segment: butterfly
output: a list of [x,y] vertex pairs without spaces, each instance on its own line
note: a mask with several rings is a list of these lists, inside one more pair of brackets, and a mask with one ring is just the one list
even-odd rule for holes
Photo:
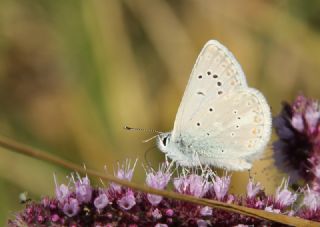
[[199,55],[193,69],[176,116],[172,132],[160,133],[157,137],[157,147],[168,157],[180,165],[185,166],[209,165],[230,170],[240,171],[250,169],[254,160],[261,156],[270,138],[272,122],[270,108],[264,96],[256,89],[248,87],[244,73],[240,65],[231,52],[224,46],[215,40],[210,40],[205,45]]

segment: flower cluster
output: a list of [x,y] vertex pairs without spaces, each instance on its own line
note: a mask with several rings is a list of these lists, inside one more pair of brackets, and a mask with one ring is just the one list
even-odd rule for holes
[[[25,209],[16,215],[15,219],[9,221],[9,226],[132,226],[155,226],[159,227],[174,226],[243,226],[251,225],[258,226],[281,226],[280,224],[258,219],[227,211],[171,199],[156,195],[140,192],[112,183],[105,187],[95,187],[91,185],[88,177],[72,177],[68,185],[56,183],[55,198],[44,197],[40,202],[28,202]],[[165,189],[172,182],[175,191],[179,193],[231,203],[271,212],[293,215],[312,220],[320,221],[320,206],[319,195],[314,191],[307,188],[304,192],[304,197],[298,209],[293,208],[298,199],[298,194],[289,190],[287,181],[283,181],[276,191],[274,196],[267,196],[264,192],[261,184],[249,179],[246,196],[238,196],[228,193],[231,177],[227,174],[220,177],[207,168],[198,171],[183,171],[174,177],[171,164],[162,164],[158,170],[146,169],[146,184],[152,188]],[[130,181],[135,170],[128,161],[125,165],[119,166],[115,174],[118,178]]]
[[284,103],[282,111],[274,120],[274,124],[279,140],[274,143],[274,157],[276,166],[290,175],[291,180],[295,181],[302,178],[306,183],[310,184],[313,190],[320,193],[320,107],[318,101],[308,99],[300,94],[292,104]]

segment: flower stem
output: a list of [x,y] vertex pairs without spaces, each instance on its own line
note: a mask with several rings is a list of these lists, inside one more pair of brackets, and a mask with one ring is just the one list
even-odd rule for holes
[[229,204],[217,201],[180,194],[173,192],[164,190],[160,190],[134,183],[128,181],[122,180],[116,177],[106,173],[102,173],[94,170],[89,169],[85,169],[80,166],[50,154],[33,148],[29,146],[20,143],[4,137],[0,137],[0,146],[9,150],[17,153],[22,154],[44,161],[49,162],[80,173],[86,174],[119,184],[142,192],[160,195],[169,198],[183,201],[205,206],[207,206],[232,212],[238,213],[260,219],[264,219],[289,225],[300,226],[319,226],[319,223],[295,217],[288,216],[245,207],[233,204]]

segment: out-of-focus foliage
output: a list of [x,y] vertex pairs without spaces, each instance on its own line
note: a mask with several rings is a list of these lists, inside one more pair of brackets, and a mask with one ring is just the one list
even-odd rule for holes
[[[250,1],[246,0],[232,1],[191,0],[183,1],[144,0],[76,1],[33,1],[1,0],[0,5],[0,134],[42,149],[79,164],[85,163],[87,167],[102,170],[104,163],[110,168],[119,160],[138,158],[145,163],[145,151],[154,143],[140,144],[141,140],[152,135],[123,131],[122,126],[127,125],[157,129],[163,131],[170,130],[184,89],[194,62],[202,46],[208,39],[217,39],[228,47],[235,55],[243,67],[250,85],[262,91],[276,114],[282,100],[290,100],[300,91],[311,97],[319,98],[320,58],[320,4],[318,0],[308,1]],[[53,192],[52,172],[56,172],[61,179],[67,172],[59,167],[14,154],[0,149],[0,226],[16,210],[20,209],[18,194],[26,190],[33,199]],[[268,151],[265,160],[257,161],[252,174],[267,187],[267,191],[274,191],[274,179],[278,180]],[[247,182],[248,173],[234,173],[233,191],[242,192],[246,189],[243,182]],[[164,156],[152,149],[146,156],[149,161],[155,165]],[[142,169],[138,170],[136,181],[142,181]]]

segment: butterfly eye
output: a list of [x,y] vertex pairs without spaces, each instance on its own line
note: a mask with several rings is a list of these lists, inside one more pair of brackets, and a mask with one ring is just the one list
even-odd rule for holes
[[164,137],[162,141],[164,146],[166,146],[168,141],[168,137]]

